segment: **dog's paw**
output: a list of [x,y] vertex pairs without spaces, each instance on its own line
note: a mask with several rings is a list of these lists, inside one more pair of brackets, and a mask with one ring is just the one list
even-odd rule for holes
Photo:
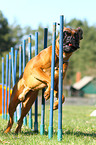
[[44,96],[44,97],[47,101],[50,97],[50,93],[49,93],[45,91]]
[[53,106],[53,110],[57,110],[58,108],[58,106]]
[[56,90],[54,90],[54,97],[55,99],[57,95],[58,95]]
[[53,108],[53,110],[57,110],[58,108],[58,101],[57,99],[54,103]]
[[25,97],[23,94],[20,94],[18,98],[20,101],[24,101]]

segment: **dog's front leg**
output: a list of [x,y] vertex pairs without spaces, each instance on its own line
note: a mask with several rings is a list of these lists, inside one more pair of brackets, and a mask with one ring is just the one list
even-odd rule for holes
[[29,87],[25,87],[23,91],[19,96],[18,98],[21,102],[22,101],[25,99],[25,95],[31,90]]
[[45,74],[47,73],[42,70],[44,69],[38,68],[34,68],[34,70],[32,70],[32,76],[36,79],[42,83],[44,83],[47,87],[46,92],[45,90],[44,96],[46,100],[50,97],[50,93],[51,83],[51,79],[49,75],[47,74]]

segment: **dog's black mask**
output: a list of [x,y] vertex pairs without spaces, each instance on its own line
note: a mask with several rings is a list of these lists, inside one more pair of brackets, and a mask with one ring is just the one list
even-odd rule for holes
[[77,28],[75,31],[75,29],[71,29],[67,28],[68,29],[64,30],[63,35],[63,51],[67,53],[70,53],[76,51],[79,47],[80,49],[79,44],[79,40],[83,39],[82,35],[83,33],[83,32],[81,28]]

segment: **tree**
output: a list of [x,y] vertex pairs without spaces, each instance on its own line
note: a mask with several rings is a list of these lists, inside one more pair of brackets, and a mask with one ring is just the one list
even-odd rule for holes
[[18,45],[20,45],[22,41],[21,41],[24,34],[22,29],[20,25],[14,23],[10,26],[8,27],[10,27],[10,31],[11,43],[11,47],[19,48],[18,47]]
[[8,50],[10,47],[11,40],[10,33],[10,28],[9,28],[7,19],[5,18],[4,17],[1,11],[0,12],[0,52],[3,51]]
[[14,25],[9,26],[8,21],[3,15],[3,14],[0,10],[0,52],[8,51],[11,47],[16,47],[16,46],[22,37],[23,36],[22,29],[20,26],[21,25],[12,24]]

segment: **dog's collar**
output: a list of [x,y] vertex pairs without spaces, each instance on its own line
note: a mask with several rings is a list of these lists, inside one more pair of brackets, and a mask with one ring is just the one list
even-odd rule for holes
[[[69,62],[69,58],[68,60],[63,60],[63,63],[68,63]],[[59,56],[56,52],[55,50],[55,53],[58,59],[59,59]]]
[[69,59],[65,61],[63,59],[63,63],[68,63],[69,61]]

